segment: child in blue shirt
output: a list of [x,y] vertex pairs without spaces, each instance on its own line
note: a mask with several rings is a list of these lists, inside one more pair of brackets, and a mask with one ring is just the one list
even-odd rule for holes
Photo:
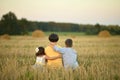
[[54,48],[53,46],[54,50],[60,52],[62,55],[63,60],[63,64],[64,68],[70,68],[74,70],[75,69],[80,65],[78,65],[77,56],[77,52],[72,48],[73,44],[73,43],[72,39],[67,39],[65,42],[66,47],[61,48],[55,45],[54,44]]

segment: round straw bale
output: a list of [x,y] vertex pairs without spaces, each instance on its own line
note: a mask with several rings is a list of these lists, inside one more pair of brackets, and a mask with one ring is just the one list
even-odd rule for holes
[[105,30],[101,31],[100,31],[98,35],[100,37],[110,37],[111,35],[109,31]]
[[45,35],[43,31],[41,30],[36,30],[32,32],[32,37],[37,37],[38,38],[46,36]]

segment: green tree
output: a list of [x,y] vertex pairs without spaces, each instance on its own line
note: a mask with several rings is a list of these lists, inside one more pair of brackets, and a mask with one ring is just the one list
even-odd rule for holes
[[19,25],[21,29],[21,34],[28,34],[29,30],[28,27],[30,27],[30,25],[28,21],[26,20],[28,19],[23,18],[17,22],[19,22]]
[[96,24],[95,25],[95,32],[96,30],[95,34],[97,34],[101,31],[101,27],[99,23],[98,23]]
[[20,26],[19,28],[17,18],[14,13],[10,12],[2,16],[0,24],[0,28],[1,30],[0,31],[2,31],[0,34],[9,34],[13,35],[20,34],[21,33]]

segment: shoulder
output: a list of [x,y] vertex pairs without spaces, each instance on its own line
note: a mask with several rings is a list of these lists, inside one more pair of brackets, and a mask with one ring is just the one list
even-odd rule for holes
[[45,47],[45,52],[50,50],[53,49],[49,46]]
[[56,45],[57,47],[62,48],[60,45]]
[[45,49],[49,48],[49,46],[46,46]]
[[45,55],[41,56],[44,58],[47,56]]
[[51,48],[52,47],[48,46],[44,48],[46,49],[44,50],[51,49]]
[[45,55],[41,56],[42,61],[44,59],[46,59],[46,55]]
[[75,49],[71,48],[71,49],[74,53],[78,53],[77,52]]
[[37,57],[37,59],[42,59],[46,57],[46,55],[42,55],[44,56]]
[[41,60],[42,57],[36,57],[36,61],[37,59],[38,61]]

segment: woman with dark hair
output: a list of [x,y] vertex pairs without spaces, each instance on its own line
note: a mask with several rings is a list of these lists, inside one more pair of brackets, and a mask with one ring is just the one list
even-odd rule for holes
[[[56,56],[60,56],[61,57],[61,54],[60,53],[55,51],[52,47],[52,45],[57,44],[57,43],[59,39],[59,36],[57,34],[51,33],[53,34],[50,34],[48,38],[50,42],[49,41],[49,45],[45,48],[45,51],[46,55],[51,57]],[[58,67],[56,68],[61,67],[63,66],[62,62],[62,58],[57,58],[58,59],[51,60],[49,59],[47,63],[47,65],[51,67],[56,67],[54,68]],[[57,45],[57,46],[58,46],[59,45]]]

